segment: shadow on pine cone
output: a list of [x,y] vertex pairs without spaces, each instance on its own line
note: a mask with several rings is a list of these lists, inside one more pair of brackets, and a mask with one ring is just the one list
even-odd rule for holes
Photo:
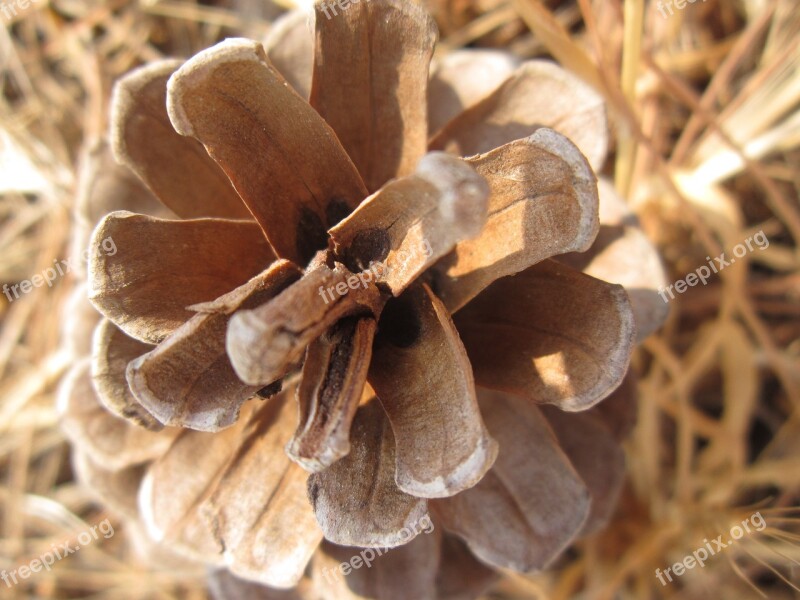
[[60,406],[79,475],[114,509],[145,528],[159,546],[213,568],[211,587],[219,597],[310,598],[473,598],[492,584],[496,568],[528,572],[546,568],[574,539],[601,528],[610,516],[623,478],[624,460],[619,444],[635,420],[634,383],[625,376],[634,344],[661,324],[666,312],[655,290],[664,282],[658,257],[610,186],[593,175],[606,158],[607,126],[603,101],[580,81],[547,61],[521,63],[498,51],[459,51],[430,66],[437,30],[421,7],[401,0],[370,0],[329,19],[317,13],[315,39],[301,13],[287,15],[264,44],[232,38],[187,60],[153,63],[124,77],[114,89],[110,137],[86,152],[77,209],[76,251],[89,246],[89,265],[71,308],[66,343],[79,359],[61,387]]

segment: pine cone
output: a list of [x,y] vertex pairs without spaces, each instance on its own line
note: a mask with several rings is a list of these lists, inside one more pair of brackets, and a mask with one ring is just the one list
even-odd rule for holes
[[120,513],[144,523],[152,538],[191,559],[219,568],[212,585],[223,597],[273,593],[254,584],[296,589],[278,597],[467,598],[479,594],[500,567],[525,572],[546,568],[575,538],[601,527],[613,510],[625,466],[619,442],[633,424],[633,382],[625,377],[635,341],[657,328],[666,315],[656,292],[664,277],[657,257],[621,201],[592,172],[605,161],[607,127],[602,99],[576,79],[548,61],[517,62],[498,52],[458,52],[430,67],[437,31],[429,16],[416,4],[396,0],[369,0],[327,18],[324,5],[317,5],[315,44],[298,14],[290,15],[266,43],[229,39],[187,61],[159,61],[125,76],[114,89],[110,142],[117,165],[103,142],[88,152],[83,172],[76,248],[89,244],[88,288],[78,290],[69,340],[77,357],[89,351],[80,335],[96,322],[90,358],[80,358],[62,386],[60,404],[79,473]]

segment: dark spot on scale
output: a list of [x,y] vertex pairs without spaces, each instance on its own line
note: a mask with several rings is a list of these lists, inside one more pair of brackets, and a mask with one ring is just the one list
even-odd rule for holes
[[320,488],[320,486],[318,482],[314,480],[313,475],[308,481],[308,496],[312,506],[316,506]]
[[355,332],[360,318],[354,316],[341,319],[322,337],[332,346],[324,378],[319,388],[318,395],[318,408],[321,422],[329,421],[331,408],[335,406],[342,391],[347,374],[353,349]]
[[282,379],[280,379],[264,387],[256,392],[259,397],[263,399],[267,399],[273,396],[281,391],[282,387]]
[[307,207],[303,206],[300,210],[300,218],[297,225],[296,238],[296,250],[303,264],[307,264],[313,258],[317,251],[324,249],[327,245],[328,236],[326,227],[318,215]]
[[354,273],[358,273],[370,268],[371,262],[383,262],[391,249],[391,241],[388,234],[384,229],[372,228],[361,231],[355,235],[349,246],[345,251],[344,264]]
[[333,198],[328,203],[326,209],[326,220],[329,228],[332,228],[349,215],[352,211],[344,199],[338,198]]
[[386,305],[381,315],[378,333],[378,343],[388,343],[401,348],[407,348],[415,344],[420,338],[422,331],[422,326],[420,318],[412,303],[410,298],[401,297],[390,300]]

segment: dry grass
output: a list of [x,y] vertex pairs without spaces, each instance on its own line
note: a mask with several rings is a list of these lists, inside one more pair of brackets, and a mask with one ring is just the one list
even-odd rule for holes
[[[617,517],[606,531],[579,544],[547,574],[529,578],[509,575],[490,595],[505,598],[790,598],[800,591],[800,508],[800,249],[800,11],[795,0],[710,0],[693,3],[665,18],[642,0],[570,0],[542,3],[535,0],[438,0],[443,51],[467,45],[505,47],[524,57],[550,55],[594,85],[607,99],[615,136],[614,153],[606,168],[659,246],[674,282],[761,229],[769,237],[769,249],[750,253],[702,286],[694,287],[671,302],[672,314],[663,331],[647,340],[634,361],[640,376],[639,426],[627,444],[629,477]],[[76,161],[83,141],[104,131],[110,82],[133,66],[163,55],[188,55],[233,32],[261,38],[276,11],[261,2],[243,0],[200,5],[190,0],[38,1],[0,32],[0,131],[0,283],[15,283],[67,256]],[[56,386],[70,359],[58,349],[64,302],[72,283],[68,278],[11,303],[0,295],[0,569],[15,568],[108,516],[73,480],[67,446],[58,430],[54,401]],[[3,597],[205,598],[202,579],[196,572],[148,568],[135,559],[130,543],[138,536],[115,521],[116,533],[10,590],[0,582]],[[654,575],[759,510],[768,524],[666,587]]]

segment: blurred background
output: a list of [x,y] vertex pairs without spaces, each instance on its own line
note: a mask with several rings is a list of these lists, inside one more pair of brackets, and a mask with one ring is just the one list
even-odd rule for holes
[[[612,151],[602,174],[615,185],[660,251],[672,283],[759,232],[770,241],[700,285],[675,295],[667,324],[643,343],[633,360],[638,396],[638,424],[626,444],[627,478],[617,513],[607,529],[576,545],[546,573],[526,577],[509,574],[492,588],[487,598],[778,598],[800,598],[800,202],[800,8],[795,0],[426,0],[440,27],[439,56],[462,47],[502,48],[521,58],[551,57],[593,86],[606,99],[612,131]],[[196,2],[192,0],[0,0],[0,283],[11,287],[69,256],[79,160],[86,141],[100,137],[107,126],[109,93],[116,77],[139,65],[163,56],[186,57],[232,35],[263,39],[278,16],[296,6],[292,0],[239,0]],[[36,287],[18,299],[4,292],[0,299],[0,569],[13,570],[108,518],[115,531],[13,587],[0,582],[0,598],[206,598],[205,572],[159,559],[143,541],[143,533],[127,526],[75,481],[68,445],[60,431],[55,399],[58,383],[73,359],[61,346],[60,331],[72,315],[66,301],[76,282],[68,273],[50,286]],[[661,584],[655,574],[759,511],[767,525],[668,586]]]

